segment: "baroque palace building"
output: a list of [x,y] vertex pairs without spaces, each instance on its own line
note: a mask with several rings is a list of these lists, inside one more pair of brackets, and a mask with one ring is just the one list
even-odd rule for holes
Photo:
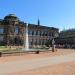
[[[23,45],[24,43],[25,34],[26,26],[27,23],[25,23],[22,21],[20,21],[18,17],[17,18],[14,14],[10,14],[6,16],[5,15],[4,19],[0,19],[0,45],[6,45],[11,46],[9,45],[14,46],[15,44],[15,46],[19,45]],[[44,26],[40,25],[40,21],[38,19],[38,24],[28,24],[28,32],[29,42],[29,46],[32,47],[34,45],[45,45],[47,41],[48,41],[53,38],[58,37],[59,32],[58,28]]]
[[75,48],[75,29],[67,29],[69,30],[64,30],[59,33],[59,37],[57,38],[56,39],[56,43],[62,45],[63,45],[64,48]]

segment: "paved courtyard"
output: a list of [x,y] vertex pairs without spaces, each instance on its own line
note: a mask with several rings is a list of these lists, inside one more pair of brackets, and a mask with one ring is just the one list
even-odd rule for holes
[[[36,73],[36,75],[40,75],[39,74],[40,73],[43,75],[48,75],[49,73],[49,71],[51,71],[53,67],[51,66],[58,65],[59,66],[59,64],[68,63],[73,61],[74,62],[75,60],[75,51],[73,50],[62,50],[64,51],[60,50],[57,52],[53,52],[55,53],[49,52],[51,53],[47,52],[48,53],[44,52],[46,53],[34,54],[30,54],[22,56],[14,56],[4,57],[0,58],[0,75],[24,75],[29,74],[27,75],[32,75]],[[41,71],[42,70],[44,69],[48,70],[48,72],[44,70],[45,71]],[[60,71],[59,67],[58,66],[56,70],[58,69]],[[46,72],[45,73],[41,73],[42,72]],[[48,68],[48,69],[45,68],[49,67]],[[50,74],[53,75],[55,74]],[[73,64],[75,65],[74,63]],[[64,68],[65,70],[65,67]],[[39,70],[40,68],[40,71]],[[38,73],[37,72],[38,70]]]

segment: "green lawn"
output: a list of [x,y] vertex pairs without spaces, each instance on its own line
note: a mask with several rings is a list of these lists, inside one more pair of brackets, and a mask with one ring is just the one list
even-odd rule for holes
[[0,52],[7,52],[16,51],[17,49],[16,48],[12,48],[4,46],[0,46]]

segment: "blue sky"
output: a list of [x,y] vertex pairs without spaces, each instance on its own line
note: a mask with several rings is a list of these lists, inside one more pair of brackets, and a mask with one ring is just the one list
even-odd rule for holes
[[20,19],[21,20],[25,22],[37,24],[38,16],[39,16],[40,21],[41,25],[43,25],[51,27],[56,27],[60,29],[61,30],[66,29],[75,28],[75,0],[0,0],[0,18],[3,19],[5,15],[6,16],[8,14],[16,14]]

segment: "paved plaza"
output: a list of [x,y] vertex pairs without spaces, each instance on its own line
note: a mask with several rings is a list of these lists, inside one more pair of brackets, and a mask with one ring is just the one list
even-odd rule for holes
[[[59,51],[56,53],[55,51],[55,56],[49,56],[49,52],[47,53],[41,53],[37,55],[38,54],[33,54],[35,55],[32,54],[33,57],[31,58],[33,59],[28,59],[30,58],[26,59],[22,58],[24,59],[20,59],[18,57],[26,57],[24,56],[17,56],[17,58],[18,58],[19,59],[14,60],[13,58],[13,61],[8,59],[7,61],[3,62],[3,60],[1,59],[5,58],[4,59],[8,58],[12,57],[10,58],[15,57],[16,58],[16,56],[13,56],[5,57],[0,58],[2,61],[0,61],[0,75],[13,75],[11,74],[15,75],[17,73],[22,72],[20,71],[24,72],[37,69],[44,67],[51,66],[63,63],[67,63],[70,62],[75,61],[75,52],[73,49],[72,51],[68,50],[70,51],[66,50],[64,51]],[[29,54],[29,58],[31,55],[31,54]],[[53,54],[51,51],[50,54]],[[35,56],[33,56],[36,55],[36,59],[35,57],[34,59]],[[44,56],[47,55],[48,54],[48,56]]]

